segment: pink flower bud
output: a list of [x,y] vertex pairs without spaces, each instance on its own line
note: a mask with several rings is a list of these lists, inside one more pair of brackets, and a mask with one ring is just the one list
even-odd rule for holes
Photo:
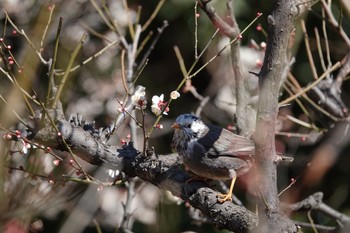
[[54,166],[58,166],[60,162],[61,161],[57,159],[53,161]]

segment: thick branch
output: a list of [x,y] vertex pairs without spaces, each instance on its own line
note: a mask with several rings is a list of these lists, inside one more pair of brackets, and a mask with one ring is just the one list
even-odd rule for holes
[[256,130],[254,135],[254,139],[256,144],[256,153],[255,157],[257,166],[259,187],[263,202],[259,206],[265,214],[260,214],[262,221],[267,223],[267,232],[296,232],[296,229],[292,222],[282,215],[279,209],[279,203],[277,187],[277,178],[275,158],[276,158],[275,145],[275,127],[278,110],[278,100],[280,89],[282,76],[284,68],[287,64],[287,56],[288,40],[293,27],[293,22],[294,18],[291,11],[295,5],[295,1],[285,0],[275,0],[272,14],[268,16],[268,36],[266,52],[262,69],[259,75],[259,85],[260,89],[258,107]]
[[155,185],[161,189],[168,190],[174,195],[180,197],[184,200],[188,201],[192,206],[202,211],[207,216],[209,220],[219,228],[227,229],[236,232],[245,232],[257,226],[257,218],[255,214],[243,207],[229,202],[222,204],[217,203],[217,192],[207,187],[208,184],[197,180],[188,182],[190,176],[184,171],[178,167],[182,162],[178,154],[160,155],[155,154],[154,151],[148,151],[147,156],[141,155],[141,153],[133,147],[132,143],[120,148],[103,143],[91,133],[83,129],[83,127],[75,125],[65,120],[60,108],[56,111],[49,111],[51,118],[57,122],[57,128],[61,134],[60,138],[49,123],[43,125],[46,127],[38,131],[34,139],[41,142],[45,145],[49,145],[53,148],[65,151],[68,150],[62,142],[62,137],[70,147],[73,152],[81,158],[92,164],[104,166],[122,171],[129,177],[138,177]]
[[220,32],[221,33],[230,38],[238,35],[239,31],[236,31],[236,27],[233,27],[223,20],[216,12],[214,7],[209,3],[211,1],[205,0],[198,0],[198,3],[201,9],[204,11],[211,21],[215,28],[219,28]]

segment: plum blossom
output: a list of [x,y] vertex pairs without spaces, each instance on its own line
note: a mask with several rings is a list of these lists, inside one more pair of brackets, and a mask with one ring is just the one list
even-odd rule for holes
[[159,96],[156,95],[152,97],[152,102],[151,111],[157,116],[159,116],[165,107],[167,108],[164,110],[163,114],[166,115],[170,108],[166,107],[167,104],[168,103],[164,102],[164,95],[162,94]]
[[22,143],[20,153],[22,154],[26,154],[28,153],[30,148],[31,148],[31,144],[27,142],[22,139],[21,140]]
[[139,90],[135,92],[134,95],[132,95],[131,99],[134,104],[135,104],[136,108],[141,109],[145,109],[147,105],[146,94],[144,90]]
[[176,91],[172,91],[170,94],[170,98],[174,100],[180,97],[180,93]]

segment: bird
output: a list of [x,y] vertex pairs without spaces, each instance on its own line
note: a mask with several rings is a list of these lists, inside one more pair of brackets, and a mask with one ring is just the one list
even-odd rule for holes
[[231,179],[230,187],[228,193],[224,194],[217,194],[218,202],[222,203],[226,201],[232,201],[232,195],[235,182],[237,177],[249,171],[253,164],[252,157],[255,152],[255,144],[251,139],[235,134],[224,128],[214,125],[207,125],[197,116],[190,114],[183,114],[178,116],[174,123],[171,127],[174,129],[173,142],[176,151],[182,158],[184,165],[193,173],[197,176],[207,179],[218,180],[227,180]]

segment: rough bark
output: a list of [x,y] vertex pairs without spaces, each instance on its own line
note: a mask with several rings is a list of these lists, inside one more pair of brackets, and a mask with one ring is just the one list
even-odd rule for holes
[[283,215],[280,209],[277,186],[277,182],[275,142],[275,127],[278,110],[278,100],[283,72],[284,69],[287,64],[287,55],[288,41],[293,28],[293,22],[296,15],[293,15],[294,1],[284,0],[275,0],[273,7],[273,12],[268,17],[268,36],[266,52],[262,69],[259,75],[259,87],[260,87],[256,128],[254,138],[256,145],[256,155],[255,157],[258,175],[257,179],[259,183],[258,190],[261,196],[259,205],[260,211],[259,217],[260,225],[264,226],[263,232],[296,232],[297,228],[287,217]]
[[[50,147],[64,151],[68,151],[63,142],[63,139],[69,146],[72,152],[89,163],[96,165],[119,170],[123,172],[128,178],[137,177],[153,184],[161,189],[170,191],[173,195],[181,198],[190,204],[195,208],[199,209],[208,217],[208,221],[211,222],[221,229],[227,229],[236,232],[247,232],[258,225],[258,219],[256,215],[242,206],[235,205],[231,202],[227,202],[223,204],[218,204],[216,195],[219,193],[210,188],[207,183],[198,180],[188,181],[190,177],[184,170],[179,167],[182,163],[181,159],[178,154],[159,155],[151,150],[147,152],[147,156],[143,156],[141,152],[135,149],[131,143],[121,148],[103,143],[91,133],[83,129],[83,127],[75,125],[65,119],[60,104],[57,109],[48,111],[51,121],[47,116],[45,121],[34,135],[32,139]],[[54,128],[51,124],[52,120],[60,133],[59,137]]]

